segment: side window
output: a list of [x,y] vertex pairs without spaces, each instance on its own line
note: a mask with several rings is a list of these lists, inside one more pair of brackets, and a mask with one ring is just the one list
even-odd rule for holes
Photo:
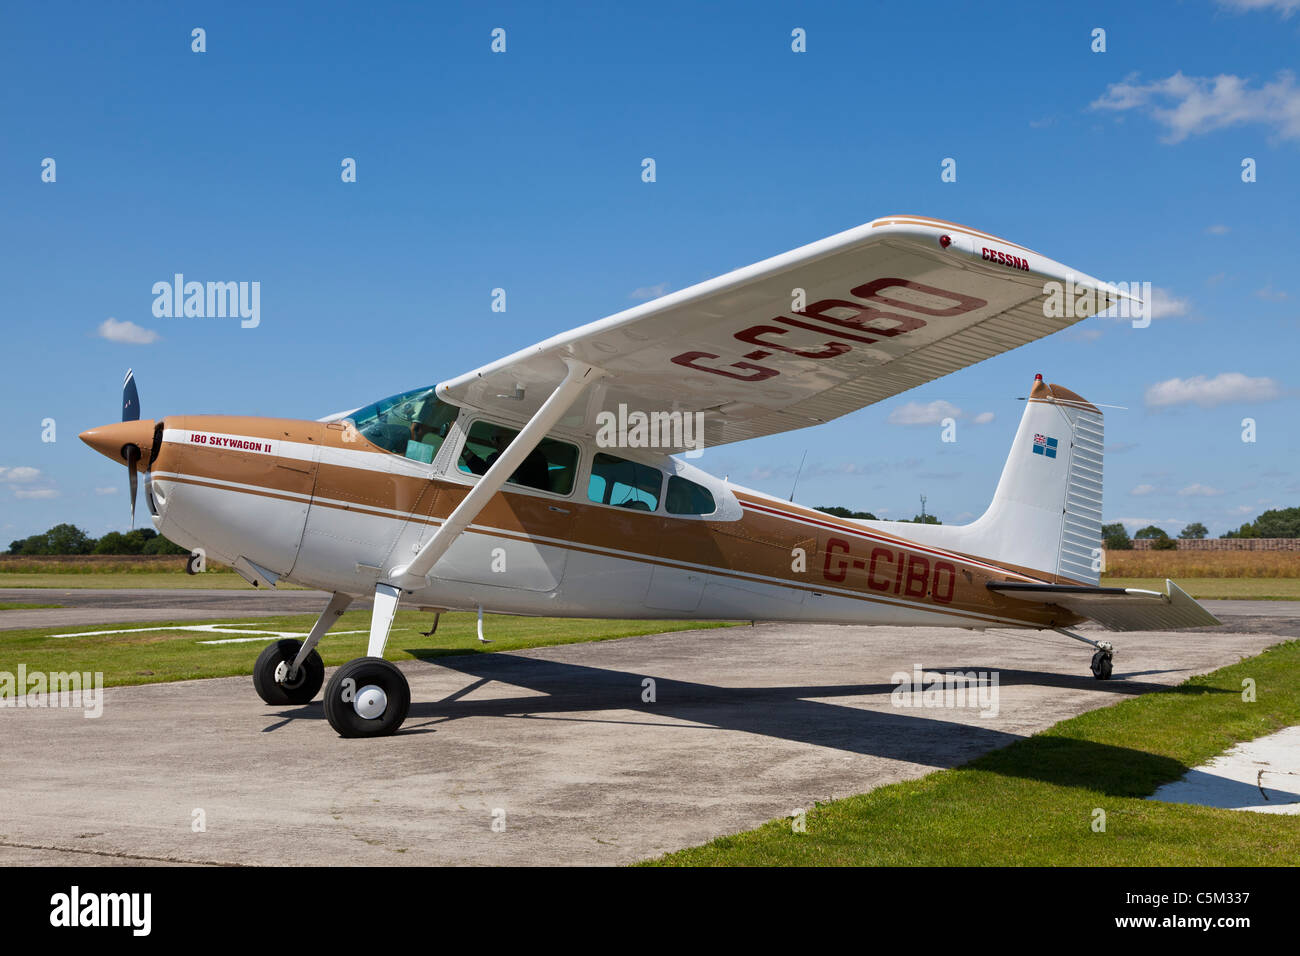
[[[573,489],[577,469],[578,451],[576,445],[545,437],[511,475],[508,482],[561,495],[568,495]],[[480,420],[472,424],[457,465],[461,471],[482,476],[518,435],[518,430]]]
[[657,509],[664,475],[657,468],[599,452],[593,459],[588,494],[589,501],[643,511],[653,511]]
[[711,492],[703,486],[679,476],[669,476],[665,497],[665,505],[667,513],[677,515],[707,515],[716,512],[716,504]]

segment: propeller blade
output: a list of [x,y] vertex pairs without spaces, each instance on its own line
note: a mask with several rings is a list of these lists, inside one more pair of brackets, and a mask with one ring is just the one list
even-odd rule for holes
[[124,380],[123,391],[123,406],[122,421],[134,421],[140,419],[140,403],[132,369],[129,369]]
[[136,444],[129,444],[124,446],[122,453],[128,467],[129,479],[129,489],[131,505],[131,523],[133,529],[136,503],[138,479],[137,464],[141,456],[141,450]]

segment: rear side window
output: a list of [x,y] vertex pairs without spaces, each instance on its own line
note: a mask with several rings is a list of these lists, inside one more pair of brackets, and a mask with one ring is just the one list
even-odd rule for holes
[[594,502],[641,511],[653,511],[657,509],[663,481],[663,474],[657,468],[599,452],[593,459],[588,491],[588,499]]
[[[546,437],[523,461],[510,477],[507,482],[566,496],[572,491],[577,471],[578,451],[576,445]],[[481,420],[472,425],[458,463],[461,471],[482,476],[518,434],[517,430]]]
[[716,512],[716,504],[711,492],[702,485],[675,475],[668,478],[665,500],[666,511],[670,514],[679,515],[707,515]]

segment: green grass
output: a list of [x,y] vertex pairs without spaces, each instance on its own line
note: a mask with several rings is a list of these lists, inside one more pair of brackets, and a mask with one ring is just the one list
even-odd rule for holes
[[64,606],[59,604],[45,603],[5,602],[0,602],[0,611],[7,610],[33,609],[52,608],[58,608]]
[[[244,579],[234,572],[211,571],[195,575],[167,571],[131,572],[112,571],[104,572],[0,572],[0,588],[37,588],[60,589],[92,588],[97,589],[174,588],[224,589],[253,589]],[[299,586],[285,582],[279,585],[277,590],[302,590]]]
[[[1111,866],[1300,865],[1300,818],[1150,801],[1143,798],[1233,745],[1300,723],[1300,641],[1289,641],[1259,655],[1164,691],[1153,692],[1075,717],[959,767],[808,809],[805,834],[794,833],[788,818],[649,861],[645,865],[1076,865]],[[1257,702],[1242,701],[1242,680],[1256,681]],[[1106,811],[1106,832],[1093,832],[1091,825],[1096,807]]]
[[[0,631],[0,669],[14,671],[21,662],[29,672],[102,671],[106,687],[251,674],[253,662],[268,641],[203,646],[196,641],[238,638],[245,635],[196,632],[183,629],[196,624],[214,623],[257,630],[308,632],[316,615],[294,615],[269,618],[128,624]],[[433,614],[399,610],[394,622],[385,656],[391,660],[425,659],[444,655],[516,650],[682,630],[732,626],[715,622],[565,619],[484,615],[484,631],[492,643],[484,645],[476,640],[476,615],[468,613],[443,614],[436,634],[427,638],[420,633],[432,626]],[[318,647],[326,666],[341,664],[366,653],[370,611],[352,611],[343,615]],[[53,634],[174,626],[182,629],[57,639]]]
[[[1202,599],[1300,600],[1300,578],[1271,578],[1223,577],[1185,578],[1171,575],[1177,584],[1193,598]],[[1120,578],[1103,576],[1100,584],[1109,587],[1131,587],[1164,592],[1165,578]]]

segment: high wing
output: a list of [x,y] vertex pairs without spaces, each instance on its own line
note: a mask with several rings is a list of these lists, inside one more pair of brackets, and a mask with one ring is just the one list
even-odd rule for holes
[[[565,359],[587,363],[606,373],[562,423],[594,436],[597,412],[625,406],[629,412],[704,412],[705,445],[717,445],[822,423],[1053,333],[1128,296],[1012,242],[963,226],[917,216],[895,216],[877,220],[566,332],[437,386],[439,396],[450,403],[516,419],[530,418],[566,375]],[[1051,279],[1065,287],[1052,308],[1043,284]]]

